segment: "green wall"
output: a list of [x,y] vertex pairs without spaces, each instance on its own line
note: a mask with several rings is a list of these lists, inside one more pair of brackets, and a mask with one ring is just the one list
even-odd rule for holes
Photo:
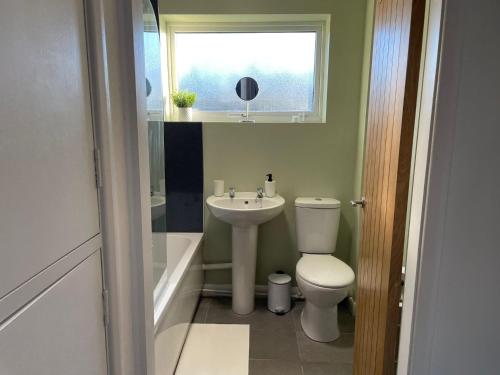
[[[356,223],[354,210],[348,205],[355,191],[356,164],[359,159],[358,140],[365,34],[366,0],[311,0],[307,1],[243,0],[160,0],[160,14],[247,13],[331,13],[331,45],[329,71],[327,124],[259,124],[249,125],[221,123],[204,123],[203,128],[204,133],[205,195],[212,195],[212,180],[224,178],[226,187],[233,186],[240,191],[254,191],[259,186],[263,186],[265,174],[272,172],[277,182],[278,191],[286,200],[285,212],[272,221],[261,226],[259,234],[256,284],[266,284],[268,274],[280,268],[293,275],[299,255],[295,243],[295,215],[293,203],[296,196],[331,196],[340,200],[343,204],[336,256],[353,265],[351,254]],[[206,210],[204,256],[205,262],[224,262],[231,260],[231,235],[230,226],[217,220]],[[230,284],[232,274],[227,270],[207,272],[206,282],[213,284]]]
[[[357,153],[355,170],[354,191],[353,196],[357,199],[363,195],[362,185],[363,181],[364,154],[367,114],[371,61],[372,40],[374,13],[374,1],[368,1],[366,9],[366,13],[363,60],[361,86],[361,91],[359,113]],[[351,252],[351,264],[356,272],[361,235],[360,231],[361,227],[361,215],[362,211],[359,208],[354,210],[354,220],[355,220]]]

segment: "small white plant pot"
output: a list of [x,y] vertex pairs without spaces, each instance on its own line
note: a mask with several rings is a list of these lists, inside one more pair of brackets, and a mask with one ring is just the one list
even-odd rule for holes
[[179,121],[184,122],[191,122],[192,120],[193,115],[192,114],[192,108],[190,107],[185,107],[183,108],[178,108],[178,115]]

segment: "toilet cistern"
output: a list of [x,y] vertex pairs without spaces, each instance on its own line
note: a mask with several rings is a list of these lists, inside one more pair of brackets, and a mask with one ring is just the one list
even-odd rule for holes
[[298,251],[303,254],[296,266],[296,280],[306,302],[301,315],[301,324],[305,334],[313,340],[321,342],[328,342],[337,339],[340,334],[338,327],[337,304],[347,296],[355,277],[354,272],[347,264],[333,256],[336,246],[340,217],[340,202],[332,198],[311,198],[305,197],[295,199],[297,241]]

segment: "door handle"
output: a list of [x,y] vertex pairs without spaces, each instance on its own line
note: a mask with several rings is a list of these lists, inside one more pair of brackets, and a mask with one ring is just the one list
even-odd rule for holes
[[366,204],[366,200],[364,196],[360,198],[362,199],[356,200],[351,200],[350,202],[353,207],[362,206],[360,207],[364,208]]

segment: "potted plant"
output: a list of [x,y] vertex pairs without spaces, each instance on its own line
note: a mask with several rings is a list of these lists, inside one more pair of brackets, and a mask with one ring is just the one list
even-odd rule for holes
[[178,109],[179,117],[179,121],[192,121],[192,107],[196,100],[196,93],[185,90],[184,91],[174,92],[172,95],[172,99],[174,104]]

